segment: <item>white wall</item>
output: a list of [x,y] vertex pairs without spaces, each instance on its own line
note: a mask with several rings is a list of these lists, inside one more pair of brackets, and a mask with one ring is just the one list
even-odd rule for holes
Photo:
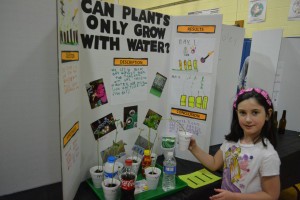
[[278,96],[278,104],[277,108],[278,112],[278,122],[282,116],[283,110],[287,110],[286,117],[287,122],[286,129],[295,131],[300,132],[299,117],[300,109],[299,105],[300,99],[300,78],[299,80],[300,72],[300,37],[296,38],[283,38],[282,40],[279,57],[277,70],[277,74],[280,74],[278,79],[279,83],[279,87],[273,89],[279,91]]
[[18,0],[1,0],[0,3],[0,196],[36,187],[61,181],[61,174],[59,122],[58,79],[57,44],[56,27],[56,1],[38,0],[16,1]]

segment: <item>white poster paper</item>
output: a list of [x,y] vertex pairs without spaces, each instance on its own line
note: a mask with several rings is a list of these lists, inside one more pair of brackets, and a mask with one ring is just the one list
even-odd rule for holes
[[145,101],[147,98],[147,90],[148,84],[147,75],[147,69],[144,67],[113,67],[111,73],[111,103],[112,105],[128,103],[136,102],[141,101]]

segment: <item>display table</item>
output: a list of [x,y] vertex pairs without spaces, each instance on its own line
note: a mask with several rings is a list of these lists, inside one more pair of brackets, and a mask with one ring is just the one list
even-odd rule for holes
[[[300,139],[299,132],[286,130],[286,134],[282,135],[278,135],[278,142],[277,149],[279,156],[281,160],[280,174],[281,182],[281,189],[283,189],[294,186],[295,184],[300,183],[300,143]],[[165,200],[180,200],[207,199],[215,193],[213,188],[220,188],[221,184],[221,180],[215,182],[205,186],[195,189],[187,187],[180,191],[176,193],[161,199]],[[203,168],[201,164],[176,158],[177,164],[177,176],[187,174],[194,172]],[[74,199],[94,200],[99,199],[92,190],[89,186],[85,180],[81,184]],[[219,149],[220,145],[215,145],[210,147],[210,154],[214,155],[213,154]],[[157,163],[162,165],[163,160],[163,156],[158,156]],[[213,173],[219,176],[223,174],[219,171]]]

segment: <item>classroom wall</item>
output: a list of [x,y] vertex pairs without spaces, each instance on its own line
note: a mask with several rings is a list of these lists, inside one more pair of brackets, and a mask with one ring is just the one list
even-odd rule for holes
[[0,0],[0,47],[0,196],[37,187],[54,183],[61,181],[61,172],[59,122],[58,77],[57,42],[56,11],[56,2],[45,0],[29,0],[25,1],[15,0]]
[[[151,10],[153,11],[175,16],[182,15],[186,15],[190,12],[209,9],[218,8],[220,9],[220,13],[223,14],[223,24],[230,25],[234,25],[235,20],[244,20],[244,27],[246,30],[245,34],[245,38],[252,38],[252,32],[259,30],[264,30],[282,28],[283,30],[283,37],[295,37],[300,36],[300,21],[288,21],[288,15],[290,4],[290,0],[271,0],[267,1],[266,21],[262,23],[250,24],[247,23],[248,19],[248,10],[249,0],[198,0],[194,1],[187,3]],[[145,9],[160,5],[165,5],[182,1],[176,0],[151,0],[153,1],[145,0],[120,0],[116,2],[120,3],[118,4],[134,7],[141,9]],[[117,0],[111,0],[110,2],[114,3]]]

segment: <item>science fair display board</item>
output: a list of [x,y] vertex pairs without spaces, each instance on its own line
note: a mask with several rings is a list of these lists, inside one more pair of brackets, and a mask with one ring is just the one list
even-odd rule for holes
[[[207,152],[209,147],[218,59],[222,16],[218,15],[206,16],[189,16],[175,17],[149,11],[111,4],[105,2],[88,0],[76,1],[61,1],[57,2],[58,24],[59,68],[61,141],[63,188],[63,199],[73,199],[80,183],[88,178],[90,167],[97,165],[97,156],[101,155],[101,164],[105,162],[108,155],[114,155],[121,159],[135,152],[140,153],[143,148],[151,148],[153,152],[160,154],[162,138],[169,137],[177,138],[177,132],[182,125],[186,131],[191,132],[203,149]],[[176,156],[186,159],[192,159],[189,152],[176,152]],[[172,117],[177,122],[168,120]]]

